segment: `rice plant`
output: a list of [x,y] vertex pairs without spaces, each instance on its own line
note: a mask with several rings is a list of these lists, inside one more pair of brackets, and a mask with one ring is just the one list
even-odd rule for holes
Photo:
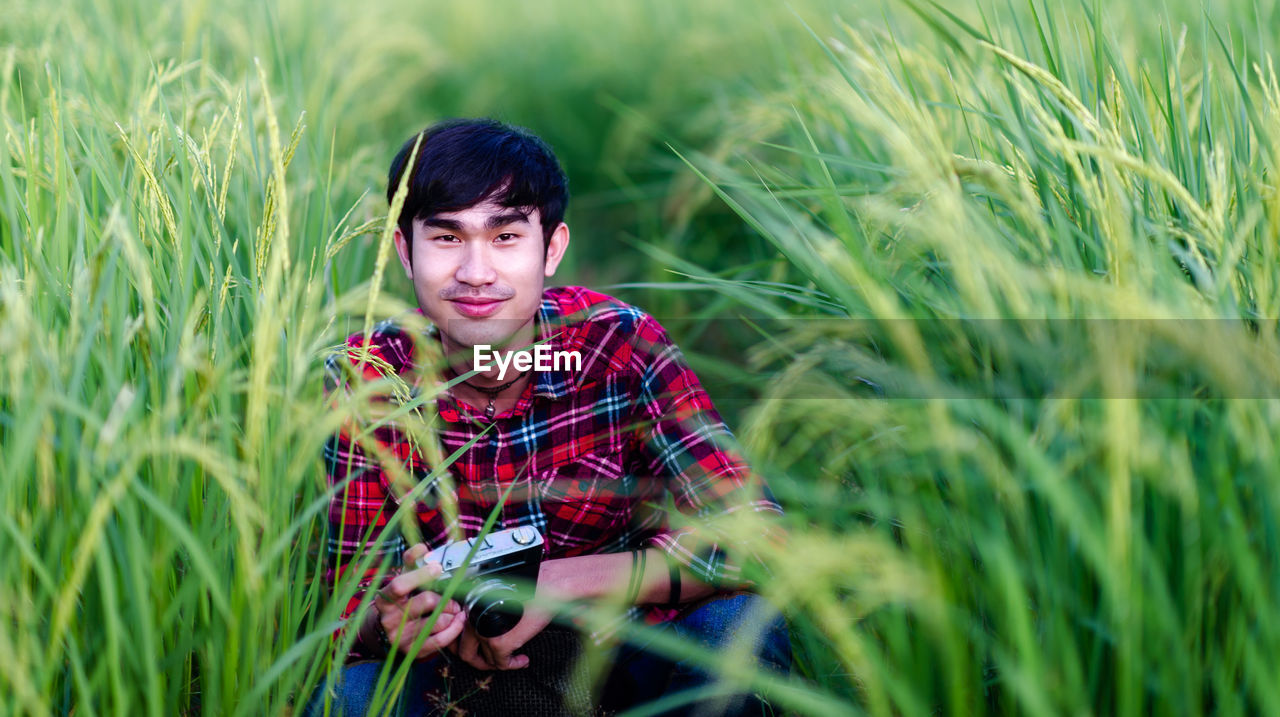
[[[930,27],[928,44],[873,23],[816,34],[830,62],[809,68],[780,95],[752,106],[754,125],[718,152],[692,154],[689,166],[777,252],[771,267],[720,272],[704,285],[741,300],[745,318],[765,333],[748,373],[773,375],[752,413],[745,439],[787,497],[804,560],[777,559],[776,600],[797,606],[810,678],[846,693],[873,713],[1271,713],[1276,706],[1276,458],[1269,438],[1277,417],[1275,118],[1280,97],[1270,56],[1233,47],[1229,31],[1208,20],[1177,28],[1165,17],[1131,35],[1094,7],[1030,9],[1022,25],[965,19],[934,3],[905,4]],[[1157,46],[1123,43],[1137,33],[1154,33]]]

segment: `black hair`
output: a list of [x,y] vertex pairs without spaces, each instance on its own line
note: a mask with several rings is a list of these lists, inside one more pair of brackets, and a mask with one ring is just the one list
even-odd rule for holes
[[489,119],[453,119],[434,124],[409,138],[393,159],[388,177],[387,200],[391,203],[416,143],[422,138],[415,163],[410,171],[406,198],[397,221],[407,240],[413,239],[412,224],[415,219],[425,219],[441,212],[459,211],[491,198],[502,206],[520,209],[538,208],[545,246],[562,220],[568,200],[567,179],[557,159],[547,144],[527,130]]

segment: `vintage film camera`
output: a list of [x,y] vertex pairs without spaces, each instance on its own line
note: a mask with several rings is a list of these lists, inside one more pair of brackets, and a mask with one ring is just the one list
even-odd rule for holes
[[[462,588],[464,595],[462,602],[469,622],[480,636],[490,638],[505,634],[518,623],[523,615],[525,593],[524,586],[536,583],[543,552],[544,537],[533,527],[523,526],[493,532],[486,536],[465,568]],[[464,539],[438,547],[416,562],[419,569],[432,561],[440,563],[443,571],[437,580],[443,583],[451,579],[461,569],[476,540]]]

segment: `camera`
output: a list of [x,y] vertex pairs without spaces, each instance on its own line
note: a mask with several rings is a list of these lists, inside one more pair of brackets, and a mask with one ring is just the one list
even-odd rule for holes
[[[420,568],[431,562],[439,562],[443,571],[437,580],[448,581],[462,570],[464,597],[462,601],[469,622],[481,637],[492,638],[504,634],[514,627],[523,616],[524,585],[536,583],[542,557],[544,538],[538,530],[527,525],[489,533],[477,544],[477,538],[461,540],[438,547],[416,562],[416,566]],[[475,552],[470,562],[465,561],[474,548]]]

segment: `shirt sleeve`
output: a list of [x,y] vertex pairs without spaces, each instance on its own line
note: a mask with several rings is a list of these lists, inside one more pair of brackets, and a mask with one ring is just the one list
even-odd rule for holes
[[754,523],[756,538],[777,540],[781,534],[774,518],[783,512],[763,481],[753,474],[734,446],[733,437],[687,362],[656,320],[646,316],[638,323],[632,356],[633,368],[640,372],[637,439],[642,468],[666,489],[683,520],[668,520],[648,541],[707,584],[742,584],[742,560],[751,553],[739,533],[731,535],[723,530],[740,512],[751,512],[768,519]]
[[[338,599],[337,584],[351,570],[358,570],[365,565],[358,580],[358,589],[346,602],[340,616],[345,622],[353,615],[364,598],[367,588],[375,583],[384,584],[399,572],[400,557],[406,548],[404,539],[390,522],[397,504],[389,498],[389,482],[380,461],[366,452],[359,442],[381,441],[377,431],[369,432],[365,439],[357,439],[363,422],[354,418],[346,421],[324,446],[324,460],[329,485],[336,490],[329,504],[324,581],[332,599]],[[357,361],[345,350],[329,355],[326,361],[325,390],[330,410],[346,410],[342,404],[350,400],[352,379],[357,369]],[[377,647],[356,640],[348,656],[348,661],[382,656]],[[336,631],[333,639],[340,639],[347,628],[358,631],[358,624],[350,623]],[[366,366],[366,379],[371,367]],[[389,568],[381,569],[385,561]]]

